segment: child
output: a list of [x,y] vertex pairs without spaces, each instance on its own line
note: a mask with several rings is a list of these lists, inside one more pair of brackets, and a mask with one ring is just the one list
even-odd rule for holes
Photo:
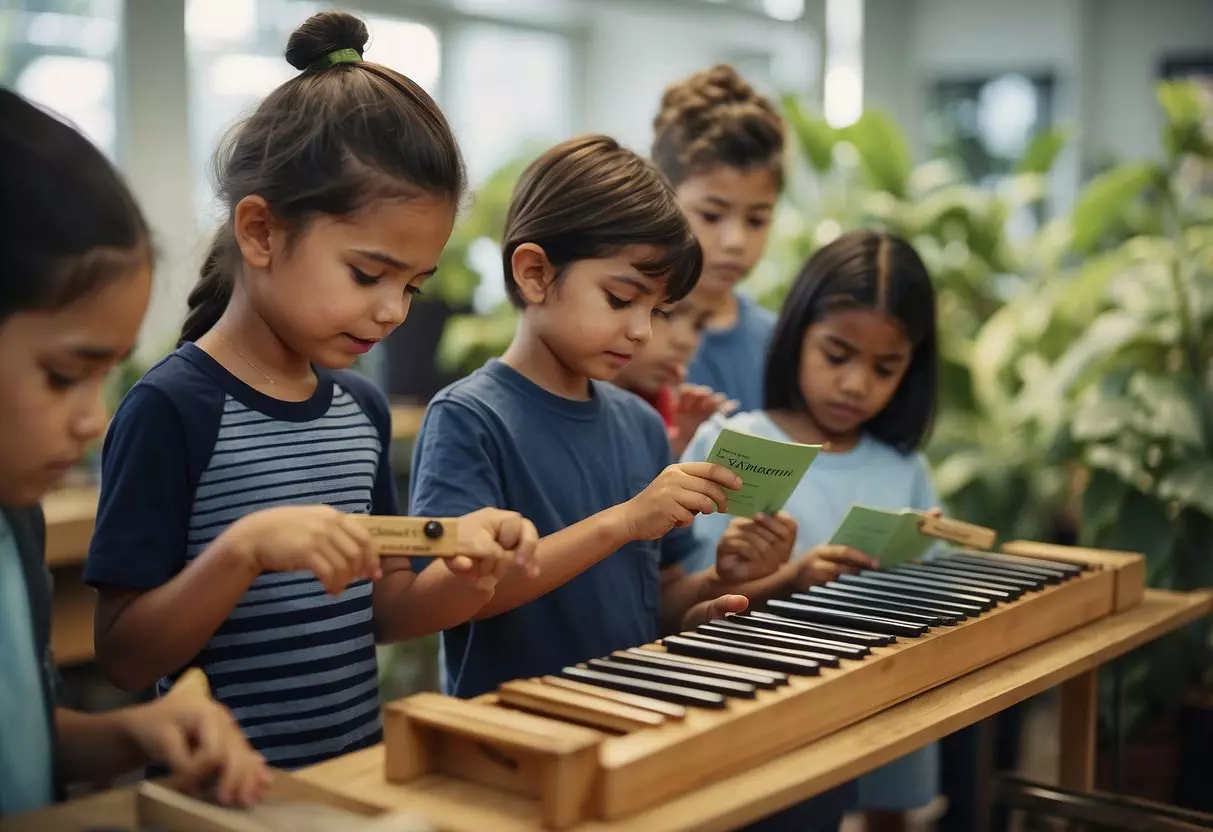
[[[790,580],[800,585],[828,580],[840,572],[872,566],[865,554],[824,545],[853,503],[896,509],[907,507],[931,511],[939,503],[923,458],[917,452],[929,434],[935,410],[937,355],[935,300],[931,280],[921,259],[907,241],[881,232],[855,230],[821,249],[810,259],[790,291],[777,324],[766,366],[764,410],[705,423],[683,457],[687,460],[704,459],[723,425],[771,438],[806,443],[829,443],[793,494],[786,509],[799,522],[796,546],[805,567],[787,566]],[[859,779],[859,807],[885,812],[869,816],[870,829],[895,828],[902,812],[931,802],[937,791],[938,751],[933,744]],[[707,545],[724,532],[717,518],[705,517],[696,520],[695,531]],[[701,565],[711,558],[707,550],[696,558]]]
[[542,536],[536,557],[543,574],[535,581],[508,574],[472,623],[447,629],[442,640],[447,692],[468,697],[492,690],[502,682],[555,672],[567,665],[652,641],[666,628],[745,607],[745,597],[722,594],[740,582],[765,576],[788,556],[795,530],[772,518],[768,537],[734,527],[714,567],[662,587],[660,567],[674,568],[694,547],[689,527],[694,514],[724,511],[740,480],[729,469],[706,463],[670,466],[670,448],[658,414],[637,397],[609,384],[650,338],[650,322],[689,291],[700,273],[700,250],[665,180],[645,161],[605,136],[587,136],[558,144],[530,165],[517,184],[505,224],[503,261],[508,296],[522,311],[517,333],[504,355],[440,392],[429,404],[414,450],[411,511],[447,515],[474,504],[516,509],[534,520]]
[[615,377],[615,384],[640,396],[656,409],[664,422],[675,458],[679,458],[700,424],[716,412],[728,415],[737,405],[722,395],[702,386],[683,383],[687,372],[687,365],[697,350],[710,312],[693,293],[671,307],[667,314],[654,316],[651,339]]
[[347,14],[323,13],[311,18],[290,37],[286,57],[301,73],[275,90],[237,130],[220,168],[219,189],[230,209],[193,293],[180,347],[153,367],[124,399],[106,437],[100,510],[84,577],[99,590],[95,641],[100,665],[119,687],[137,691],[155,682],[163,694],[183,668],[201,665],[258,750],[276,767],[294,769],[379,742],[381,729],[375,642],[405,639],[460,623],[486,603],[508,550],[527,562],[535,540],[534,527],[513,513],[489,509],[470,513],[459,526],[461,552],[494,555],[453,583],[434,582],[446,562],[416,576],[402,557],[380,563],[368,534],[349,514],[396,514],[396,493],[389,465],[390,419],[386,401],[370,382],[344,368],[401,324],[448,238],[465,181],[461,158],[446,121],[430,97],[410,79],[359,58],[368,37],[364,24]]
[[701,346],[689,368],[688,380],[737,400],[741,412],[762,408],[762,366],[776,316],[734,290],[760,259],[767,241],[773,211],[782,183],[783,121],[770,101],[756,93],[729,65],[718,65],[667,87],[654,123],[653,160],[672,183],[704,252],[704,268],[694,293],[711,313]]
[[104,714],[87,714],[54,707],[54,660],[50,653],[51,597],[43,550],[45,527],[37,502],[104,429],[103,385],[108,372],[132,349],[148,303],[153,258],[145,221],[124,184],[102,154],[79,134],[7,90],[0,90],[0,203],[5,221],[0,227],[0,247],[7,258],[0,287],[0,505],[0,816],[38,809],[62,796],[67,782],[102,783],[154,760],[166,762],[183,781],[198,786],[218,774],[217,796],[221,802],[246,804],[261,797],[270,779],[264,760],[249,747],[224,708],[207,698],[182,695]]

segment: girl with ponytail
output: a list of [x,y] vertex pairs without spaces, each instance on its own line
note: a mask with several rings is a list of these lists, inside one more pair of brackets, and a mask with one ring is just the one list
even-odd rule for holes
[[[106,434],[99,514],[84,577],[99,590],[95,638],[99,663],[112,681],[131,692],[153,685],[163,695],[186,668],[199,665],[258,751],[275,767],[292,769],[377,743],[381,734],[375,642],[410,638],[464,622],[492,598],[497,575],[513,560],[527,561],[534,546],[535,528],[515,513],[485,508],[465,516],[457,534],[463,557],[431,564],[418,576],[402,558],[381,564],[368,533],[350,514],[397,514],[396,490],[389,466],[390,416],[383,394],[347,367],[402,323],[450,235],[466,179],[460,154],[445,118],[432,99],[411,79],[360,57],[369,36],[363,22],[347,14],[325,13],[310,18],[290,38],[285,57],[300,73],[280,86],[229,137],[218,155],[217,182],[227,213],[200,274],[178,348],[149,371],[125,398]],[[440,580],[448,568],[467,580]]]

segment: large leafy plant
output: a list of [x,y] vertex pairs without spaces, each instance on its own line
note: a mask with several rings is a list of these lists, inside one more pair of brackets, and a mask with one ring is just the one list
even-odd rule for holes
[[[1147,555],[1150,585],[1185,590],[1213,587],[1213,200],[1209,189],[1213,158],[1213,107],[1207,95],[1193,83],[1171,82],[1159,86],[1158,97],[1165,116],[1163,160],[1118,166],[1093,179],[1078,202],[1072,222],[1073,248],[1087,258],[1068,283],[1059,287],[1047,312],[1050,328],[1064,334],[1068,342],[1033,393],[1035,410],[1061,413],[1053,456],[1079,466],[1084,476],[1080,508],[1082,540],[1091,545],[1141,552]],[[1206,622],[1140,651],[1129,664],[1129,724],[1133,729],[1170,710],[1195,685],[1213,686],[1213,664]]]

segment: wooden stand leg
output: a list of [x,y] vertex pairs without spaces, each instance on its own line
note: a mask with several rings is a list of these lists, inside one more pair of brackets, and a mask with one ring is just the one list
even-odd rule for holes
[[1061,685],[1060,736],[1060,760],[1059,783],[1062,787],[1088,791],[1094,789],[1098,706],[1098,669],[1092,669],[1066,682]]

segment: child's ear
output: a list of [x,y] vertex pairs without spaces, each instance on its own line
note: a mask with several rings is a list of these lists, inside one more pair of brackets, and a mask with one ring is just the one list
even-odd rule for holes
[[245,262],[254,268],[267,269],[271,263],[275,246],[275,238],[281,231],[274,222],[266,201],[258,195],[249,195],[239,201],[233,211],[233,235]]
[[511,257],[511,266],[513,278],[520,294],[527,304],[542,304],[555,280],[555,268],[548,259],[543,249],[534,243],[523,243],[516,248]]

